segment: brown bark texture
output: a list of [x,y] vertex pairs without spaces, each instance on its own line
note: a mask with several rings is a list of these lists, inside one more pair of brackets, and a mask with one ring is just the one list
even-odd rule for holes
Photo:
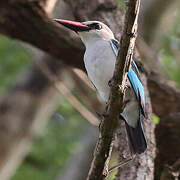
[[[147,118],[143,120],[144,125],[144,129],[146,136],[148,147],[147,151],[144,153],[135,157],[135,159],[127,164],[119,168],[118,172],[116,176],[115,180],[145,180],[150,180],[154,179],[154,159],[156,154],[154,128],[155,130],[155,125],[152,121],[152,110],[149,92],[148,91],[147,82],[147,78],[145,74],[141,72],[141,78],[143,85],[145,89],[146,97],[146,112]],[[124,139],[124,136],[126,136],[125,127],[123,126],[117,129],[117,139],[119,144],[118,147],[118,151],[120,151],[119,161],[121,162],[122,161],[130,156],[128,149],[128,144],[127,140]]]
[[180,167],[178,161],[179,163],[180,156],[179,152],[180,152],[180,125],[179,120],[180,122],[180,112],[176,113],[173,113],[161,119],[160,118],[161,123],[157,125],[156,131],[157,151],[157,157],[155,163],[155,170],[156,168],[155,175],[155,179],[167,180],[174,179],[180,175]]
[[[13,156],[22,157],[21,148],[34,137],[34,131],[38,132],[37,128],[40,120],[36,121],[40,117],[44,117],[45,110],[54,111],[50,107],[55,105],[57,94],[55,94],[48,81],[36,67],[32,67],[30,73],[22,80],[18,81],[15,85],[0,102],[0,147],[0,172],[0,179],[7,179],[15,168],[15,164],[10,167],[11,170],[7,177],[6,161],[10,164]],[[34,0],[0,0],[0,33],[19,40],[24,41],[45,51],[53,56],[58,58],[67,65],[83,69],[84,71],[83,58],[83,53],[84,49],[77,36],[61,27],[56,25],[48,16],[45,11],[43,6],[46,1]],[[177,147],[180,147],[180,142],[173,138],[178,136],[178,132],[172,128],[178,129],[179,123],[179,118],[178,113],[180,110],[180,92],[167,80],[158,72],[151,68],[148,63],[144,62],[147,67],[147,84],[152,104],[152,109],[161,119],[160,123],[156,131],[158,151],[156,167],[157,177],[160,177],[164,167],[164,163],[174,164],[179,156],[179,152]],[[64,4],[69,11],[63,11],[59,16],[65,19],[70,16],[70,11],[73,18],[80,21],[89,20],[99,20],[109,25],[112,30],[118,39],[120,37],[122,28],[123,17],[116,2],[112,0],[94,0],[90,1],[72,0],[65,0]],[[153,128],[153,123],[149,123],[145,129],[150,143],[154,147],[154,135],[152,134]],[[150,159],[150,164],[145,165],[150,168],[150,172],[153,173],[153,168],[154,148],[152,152],[147,151],[146,160]],[[60,70],[60,66],[54,59],[48,63],[53,72]],[[138,171],[133,171],[135,175],[141,171],[146,171],[145,166],[142,167],[139,162],[145,162],[141,156],[136,164]],[[173,148],[167,144],[163,144],[164,140],[164,135],[160,136],[168,130],[171,131],[165,135],[171,140],[167,141],[173,143]],[[10,152],[15,145],[18,152]],[[169,126],[170,120],[174,126]],[[153,175],[148,174],[151,180]],[[165,119],[169,116],[169,122]],[[165,146],[166,151],[163,150]],[[167,158],[165,161],[163,157]]]

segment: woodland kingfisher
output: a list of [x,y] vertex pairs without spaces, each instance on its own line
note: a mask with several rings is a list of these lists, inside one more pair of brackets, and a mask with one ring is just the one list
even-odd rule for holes
[[[59,19],[55,19],[55,21],[72,30],[76,32],[80,37],[86,48],[84,56],[84,61],[87,72],[89,78],[96,88],[100,96],[105,103],[107,103],[109,98],[110,88],[108,84],[110,80],[113,76],[114,69],[119,46],[118,41],[114,37],[113,33],[108,26],[103,23],[98,21],[94,21],[78,22],[66,20]],[[137,66],[134,60],[132,60],[130,69],[128,73],[127,88],[125,94],[125,107],[121,116],[125,122],[128,136],[130,141],[131,146],[134,152],[134,153],[141,154],[147,149],[147,145],[142,123],[142,120],[145,116],[145,97],[144,88],[140,79],[140,74]]]

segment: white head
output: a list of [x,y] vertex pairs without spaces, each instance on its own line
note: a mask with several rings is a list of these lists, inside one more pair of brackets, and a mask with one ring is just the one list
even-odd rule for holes
[[101,22],[97,21],[89,21],[81,23],[87,26],[91,28],[90,29],[89,31],[81,31],[78,33],[80,36],[83,42],[86,44],[87,41],[90,41],[94,39],[103,39],[107,40],[114,39],[114,36],[112,32],[108,26]]
[[88,21],[80,23],[80,22],[71,21],[67,20],[55,19],[55,21],[74,31],[79,34],[80,37],[84,44],[85,44],[90,41],[96,39],[102,39],[107,40],[114,39],[114,36],[112,32],[108,26],[101,22],[97,21]]

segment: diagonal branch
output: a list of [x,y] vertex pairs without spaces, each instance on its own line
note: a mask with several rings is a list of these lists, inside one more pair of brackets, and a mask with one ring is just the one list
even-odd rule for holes
[[114,134],[118,125],[118,119],[119,115],[123,110],[123,98],[125,89],[125,85],[127,77],[127,75],[130,65],[134,47],[137,30],[137,20],[139,11],[140,1],[138,0],[129,0],[126,5],[127,7],[125,17],[124,27],[122,36],[120,42],[120,46],[121,48],[118,54],[117,60],[113,77],[113,84],[111,88],[110,98],[107,114],[104,118],[101,124],[100,130],[100,134],[91,168],[87,180],[101,179],[101,180],[106,178],[108,174],[108,165],[112,150]]
[[52,82],[57,91],[61,93],[71,104],[80,114],[92,124],[98,127],[99,121],[96,116],[92,113],[78,101],[78,99],[74,96],[73,95],[63,82],[61,82],[59,78],[54,74],[51,71],[48,66],[44,61],[40,59],[35,62],[38,66],[39,68],[44,74],[50,82]]

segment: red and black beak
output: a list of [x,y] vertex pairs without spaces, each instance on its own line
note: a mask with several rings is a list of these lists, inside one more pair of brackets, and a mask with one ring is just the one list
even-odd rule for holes
[[91,28],[89,26],[85,25],[82,23],[68,20],[56,19],[54,19],[55,21],[72,30],[76,32],[87,31],[89,31]]

